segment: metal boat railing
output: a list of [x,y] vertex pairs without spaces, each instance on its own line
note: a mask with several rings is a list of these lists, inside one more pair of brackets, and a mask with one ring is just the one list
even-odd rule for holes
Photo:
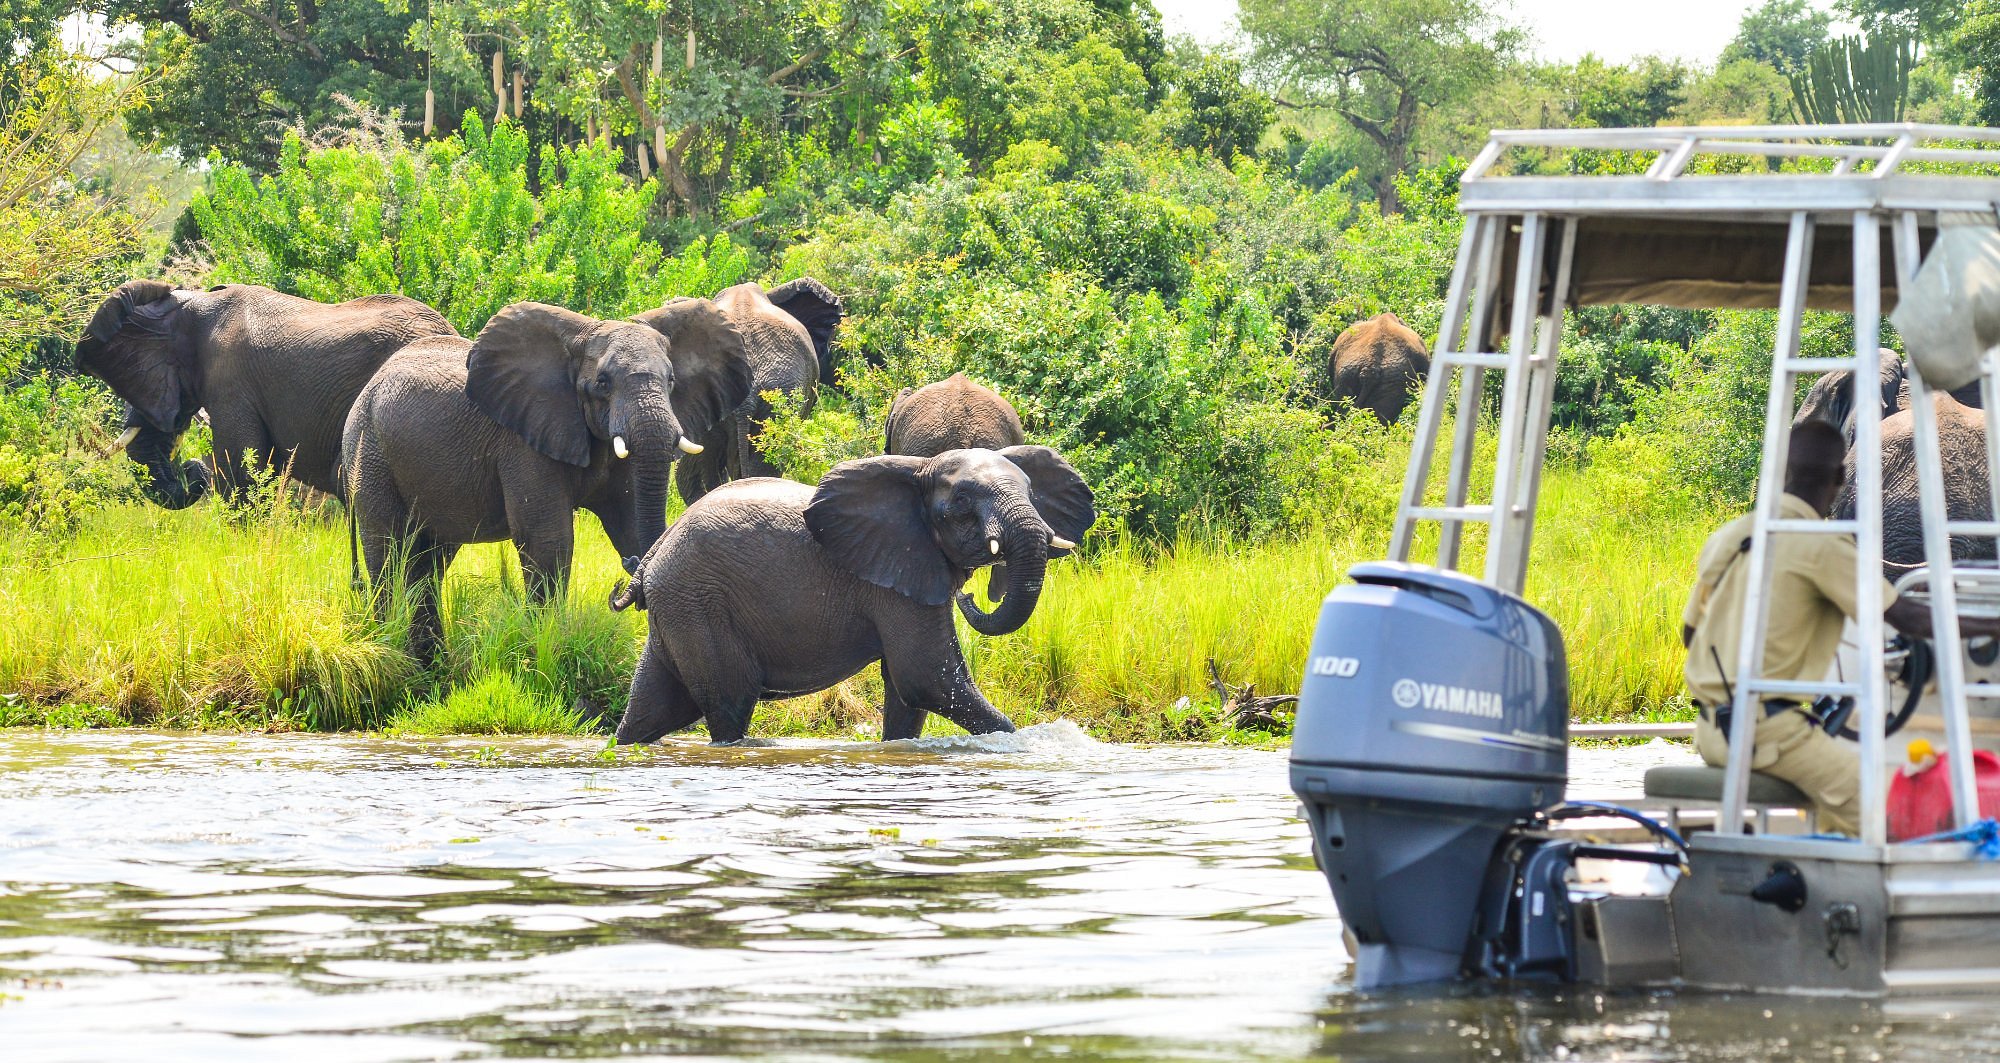
[[[1947,214],[1980,209],[1990,221],[2000,200],[2000,178],[1909,173],[1905,164],[1925,162],[2000,166],[2000,130],[1897,124],[1496,132],[1465,172],[1459,204],[1467,219],[1418,416],[1416,436],[1390,545],[1391,560],[1410,560],[1419,523],[1438,524],[1437,566],[1459,568],[1466,524],[1487,525],[1484,582],[1517,594],[1523,590],[1544,458],[1564,314],[1571,302],[1580,226],[1598,217],[1644,218],[1666,233],[1682,220],[1764,222],[1783,264],[1776,295],[1777,323],[1748,573],[1745,632],[1734,669],[1736,701],[1720,823],[1740,822],[1745,808],[1758,702],[1768,697],[1828,694],[1855,696],[1861,744],[1862,841],[1886,843],[1885,716],[1881,409],[1873,402],[1854,403],[1855,520],[1783,521],[1777,515],[1799,377],[1844,370],[1866,380],[1875,372],[1881,337],[1884,225],[1894,254],[1889,275],[1899,288],[1919,267],[1922,227],[1937,228]],[[1862,681],[1779,681],[1760,675],[1769,605],[1769,536],[1773,533],[1854,535]],[[1946,523],[1935,411],[1918,373],[1909,373],[1927,567],[1954,575],[1930,584],[1943,713],[1950,749],[1971,749],[1966,698],[2000,697],[2000,686],[1965,684],[1958,637],[1958,583],[1949,552],[1950,535],[1995,537],[2000,521]],[[1661,152],[1645,175],[1498,176],[1489,172],[1512,147]],[[1801,357],[1802,316],[1816,284],[1837,287],[1854,315],[1855,350],[1842,357]],[[1830,172],[1689,175],[1687,164],[1702,153],[1837,159]],[[1490,501],[1470,498],[1487,371],[1502,372]],[[1989,351],[1982,379],[1993,500],[2000,503],[2000,366]],[[1851,273],[1843,278],[1813,278],[1815,235],[1844,228],[1851,244]],[[1963,826],[1979,816],[1971,756],[1950,757],[1955,814]],[[1442,502],[1429,500],[1431,471],[1453,395],[1456,405]],[[1501,314],[1508,314],[1504,351],[1484,349]]]

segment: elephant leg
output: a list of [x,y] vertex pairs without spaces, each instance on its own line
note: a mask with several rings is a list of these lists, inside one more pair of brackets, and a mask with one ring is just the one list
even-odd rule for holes
[[458,544],[439,543],[426,536],[418,536],[412,543],[406,569],[408,593],[411,597],[408,644],[410,655],[428,669],[433,666],[445,642],[441,614],[441,588],[445,572],[459,549]]
[[[987,701],[974,685],[946,616],[943,634],[884,641],[884,645],[898,648],[893,656],[884,655],[885,688],[893,687],[908,706],[919,706],[941,716],[973,735],[1017,730],[1011,720]],[[927,643],[940,643],[937,648],[909,649]],[[888,735],[889,720],[885,712],[885,739]]]
[[214,478],[223,498],[232,505],[240,505],[247,501],[252,484],[250,470],[253,465],[269,470],[272,442],[262,421],[251,413],[210,411],[213,447]]
[[524,582],[529,602],[540,607],[558,598],[569,575],[574,547],[574,519],[571,509],[548,506],[548,512],[517,515],[516,506],[509,504],[509,525],[517,530],[513,538],[522,564]]
[[617,728],[616,739],[620,744],[646,744],[690,726],[703,716],[701,709],[680,678],[670,659],[655,646],[649,637],[638,662],[630,688],[628,704]]
[[926,709],[909,705],[901,696],[896,685],[885,667],[883,676],[885,696],[884,701],[882,739],[888,741],[920,738],[928,715]]

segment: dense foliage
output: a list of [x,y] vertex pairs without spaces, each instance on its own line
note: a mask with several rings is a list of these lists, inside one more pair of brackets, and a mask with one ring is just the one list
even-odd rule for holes
[[258,283],[325,302],[390,291],[411,296],[440,310],[463,334],[472,335],[501,307],[517,301],[549,302],[601,317],[618,317],[657,306],[668,296],[714,292],[743,278],[749,259],[720,234],[671,258],[643,232],[652,185],[631,186],[616,171],[616,154],[590,145],[543,152],[531,191],[527,137],[509,121],[488,133],[478,116],[468,114],[462,134],[413,148],[392,130],[310,149],[297,134],[286,135],[274,175],[260,181],[244,166],[218,162],[211,189],[190,205],[216,282]]

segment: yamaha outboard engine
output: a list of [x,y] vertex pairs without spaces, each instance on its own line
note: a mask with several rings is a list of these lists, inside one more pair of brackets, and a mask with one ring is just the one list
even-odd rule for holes
[[1567,776],[1568,683],[1561,635],[1552,620],[1522,600],[1458,573],[1399,563],[1358,564],[1323,603],[1300,696],[1291,757],[1291,782],[1313,830],[1315,857],[1332,888],[1342,919],[1358,941],[1357,975],[1362,988],[1447,979],[1460,975],[1468,957],[1491,867],[1510,827],[1562,802]]

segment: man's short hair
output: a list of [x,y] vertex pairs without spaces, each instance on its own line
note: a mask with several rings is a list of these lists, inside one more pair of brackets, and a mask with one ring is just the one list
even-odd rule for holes
[[1792,428],[1787,463],[1786,488],[1792,494],[1814,493],[1839,484],[1844,480],[1847,448],[1845,437],[1840,430],[1822,421],[1809,421]]

